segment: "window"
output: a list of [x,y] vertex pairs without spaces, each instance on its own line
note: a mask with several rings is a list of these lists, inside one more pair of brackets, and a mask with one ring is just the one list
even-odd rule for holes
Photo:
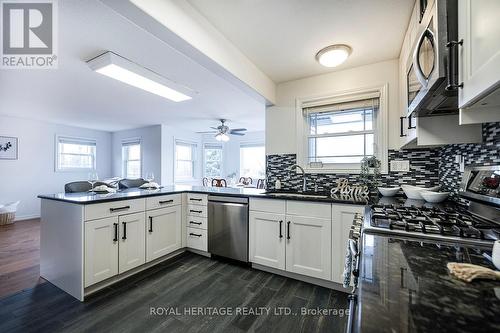
[[246,144],[240,146],[240,177],[250,177],[254,179],[260,179],[265,178],[265,149],[264,145],[260,144]]
[[362,158],[373,155],[374,137],[375,132],[373,119],[378,107],[378,99],[371,99],[347,103],[343,103],[321,107],[314,107],[305,109],[309,132],[307,136],[308,144],[308,163],[315,162],[321,162],[325,164],[333,164],[360,163]]
[[304,101],[298,101],[298,131],[299,137],[297,161],[308,172],[320,173],[325,172],[359,172],[361,160],[365,157],[375,155],[382,163],[382,173],[387,171],[387,144],[385,100],[386,85],[379,89],[361,92],[350,93],[318,100]]
[[196,144],[188,143],[186,142],[176,141],[175,150],[175,180],[191,180],[195,178],[195,164],[196,148]]
[[57,152],[56,157],[56,171],[80,171],[95,170],[96,166],[96,140],[67,137],[57,136],[56,141]]
[[212,178],[215,177],[222,177],[223,159],[222,161],[223,153],[222,146],[214,144],[204,144],[204,176]]
[[141,152],[141,143],[139,139],[130,140],[122,141],[122,173],[123,177],[128,178],[140,178],[142,173]]

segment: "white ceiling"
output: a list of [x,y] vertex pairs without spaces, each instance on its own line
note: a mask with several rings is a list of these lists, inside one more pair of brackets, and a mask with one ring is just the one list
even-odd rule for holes
[[[265,73],[277,83],[381,61],[398,57],[413,5],[415,0],[250,0],[186,0],[194,7]],[[323,67],[316,62],[314,57],[318,50],[326,46],[337,43],[350,45],[353,49],[351,56],[344,64],[334,69]]]
[[[0,114],[34,118],[65,124],[111,131],[156,124],[165,124],[195,131],[207,130],[209,126],[218,126],[218,118],[227,118],[231,127],[245,127],[251,130],[264,130],[264,103],[255,99],[150,34],[127,20],[97,0],[80,1],[59,1],[59,68],[55,70],[2,70],[0,74]],[[188,87],[200,93],[190,101],[175,103],[91,71],[85,61],[108,49]]]

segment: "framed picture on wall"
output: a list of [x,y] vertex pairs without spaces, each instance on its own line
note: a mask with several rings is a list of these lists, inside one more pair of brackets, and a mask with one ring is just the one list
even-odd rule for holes
[[18,138],[14,137],[10,137],[0,136],[0,160],[2,159],[13,160],[17,160],[18,158]]

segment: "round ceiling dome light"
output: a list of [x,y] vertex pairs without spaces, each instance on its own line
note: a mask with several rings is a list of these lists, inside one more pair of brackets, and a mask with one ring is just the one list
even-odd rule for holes
[[316,55],[316,60],[322,65],[326,67],[335,67],[343,63],[348,58],[352,51],[351,47],[347,45],[341,44],[334,44],[336,45],[331,45],[324,48],[319,51]]

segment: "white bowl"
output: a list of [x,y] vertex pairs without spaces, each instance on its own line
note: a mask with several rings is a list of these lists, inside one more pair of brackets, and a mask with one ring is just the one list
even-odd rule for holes
[[406,196],[410,199],[423,200],[423,198],[421,195],[421,191],[435,191],[439,190],[440,186],[436,186],[428,188],[426,188],[410,185],[402,185],[401,187],[403,190]]
[[384,196],[389,197],[391,197],[397,194],[400,189],[400,187],[378,187],[378,191]]
[[424,190],[420,192],[421,195],[427,202],[432,203],[438,203],[442,202],[448,198],[449,194],[449,192],[436,192]]

